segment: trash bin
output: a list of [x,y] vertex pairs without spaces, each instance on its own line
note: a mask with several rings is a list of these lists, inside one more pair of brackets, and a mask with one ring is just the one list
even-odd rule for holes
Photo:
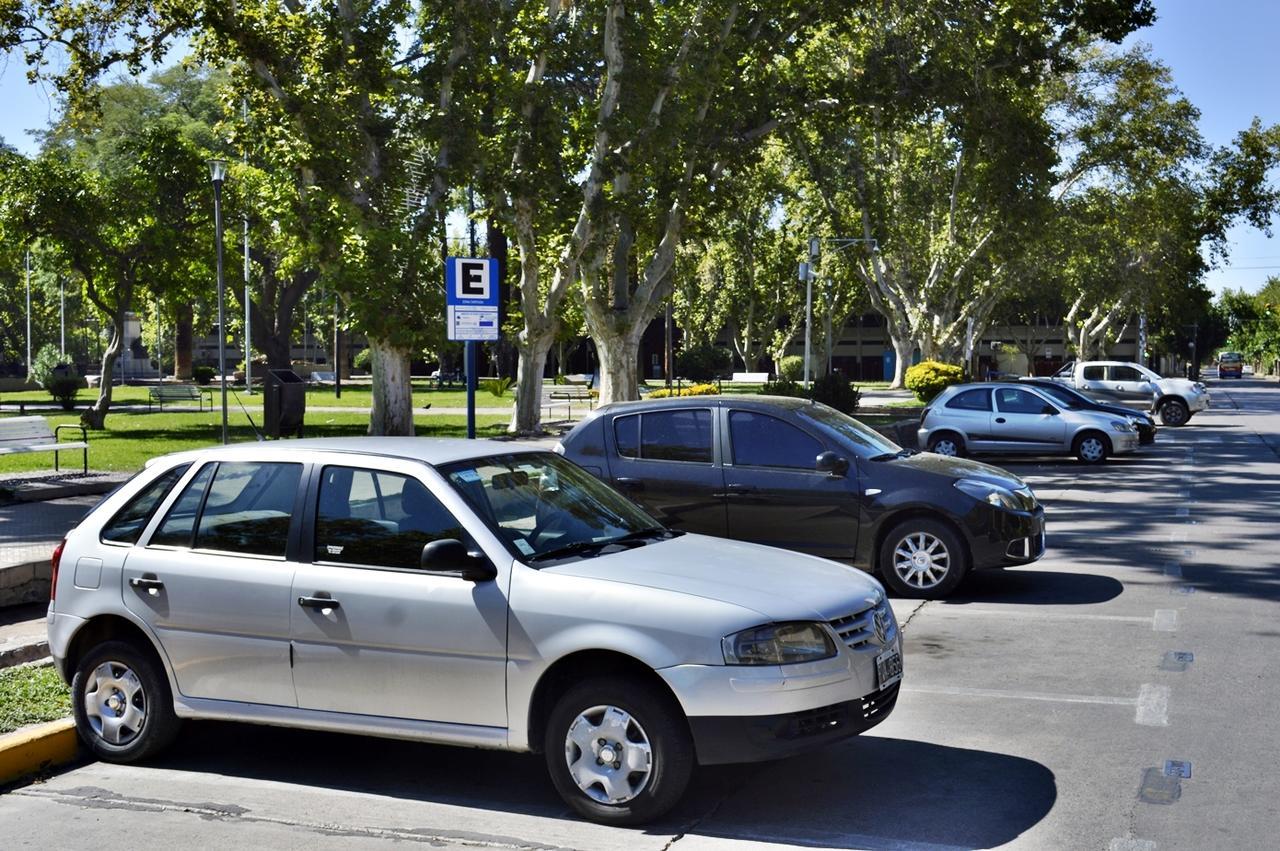
[[264,380],[264,431],[267,436],[275,438],[291,434],[298,437],[302,436],[306,400],[305,395],[306,383],[298,374],[291,370],[269,369]]

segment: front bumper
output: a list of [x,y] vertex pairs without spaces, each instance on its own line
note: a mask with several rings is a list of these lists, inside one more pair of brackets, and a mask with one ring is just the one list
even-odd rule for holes
[[1112,454],[1124,454],[1135,451],[1140,446],[1140,439],[1137,432],[1122,433],[1116,432],[1112,432],[1109,436],[1112,447]]
[[[969,543],[973,569],[998,568],[1026,564],[1036,561],[1044,555],[1046,547],[1044,508],[1038,504],[1033,511],[1017,512],[993,508],[980,508],[990,513],[990,521],[987,525],[987,534],[970,535]],[[965,528],[974,528],[971,524],[966,524]]]
[[1136,429],[1139,440],[1139,445],[1149,445],[1154,444],[1158,430],[1154,424],[1141,423],[1136,425]]
[[802,711],[764,716],[705,716],[688,718],[699,763],[704,765],[766,761],[781,758],[837,742],[869,730],[887,718],[896,704],[901,681],[858,699]]

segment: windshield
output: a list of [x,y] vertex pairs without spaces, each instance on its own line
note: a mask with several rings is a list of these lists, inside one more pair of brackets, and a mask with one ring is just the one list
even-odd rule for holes
[[1060,386],[1050,386],[1037,384],[1033,386],[1041,392],[1050,396],[1056,401],[1069,409],[1079,409],[1086,400],[1082,396],[1071,390]]
[[526,563],[598,554],[614,543],[634,546],[672,534],[630,501],[571,462],[550,453],[520,453],[473,459],[442,466],[439,470],[507,546],[512,554]]
[[859,457],[866,458],[897,454],[903,451],[901,447],[878,432],[853,418],[825,405],[813,403],[798,410],[800,416],[833,433],[838,437],[851,444]]
[[1237,352],[1224,352],[1219,355],[1219,361],[1223,363],[1240,363],[1243,359],[1242,353]]

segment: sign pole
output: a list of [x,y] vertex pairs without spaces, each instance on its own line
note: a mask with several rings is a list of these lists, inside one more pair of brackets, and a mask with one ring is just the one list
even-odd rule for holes
[[476,439],[476,419],[475,402],[476,380],[476,342],[472,340],[467,340],[464,345],[464,366],[466,378],[467,394],[467,439]]

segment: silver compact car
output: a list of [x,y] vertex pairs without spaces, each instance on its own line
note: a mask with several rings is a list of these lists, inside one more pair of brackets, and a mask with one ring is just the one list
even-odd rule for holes
[[1139,436],[1130,418],[1092,410],[1068,408],[1058,403],[1044,391],[1033,386],[1014,386],[1007,383],[977,383],[952,386],[944,390],[923,410],[918,431],[919,444],[932,452],[953,456],[982,453],[1005,454],[1072,454],[1085,463],[1100,463],[1111,455],[1132,452],[1139,446]]
[[244,445],[161,457],[98,506],[57,547],[48,617],[49,644],[58,669],[71,686],[76,727],[86,744],[103,760],[129,762],[149,757],[176,737],[182,718],[220,719],[544,754],[554,788],[582,815],[602,823],[638,823],[665,813],[682,795],[695,765],[766,760],[828,745],[878,725],[893,710],[902,674],[901,636],[881,585],[860,571],[788,551],[667,530],[613,489],[560,456],[497,442],[371,438]]

